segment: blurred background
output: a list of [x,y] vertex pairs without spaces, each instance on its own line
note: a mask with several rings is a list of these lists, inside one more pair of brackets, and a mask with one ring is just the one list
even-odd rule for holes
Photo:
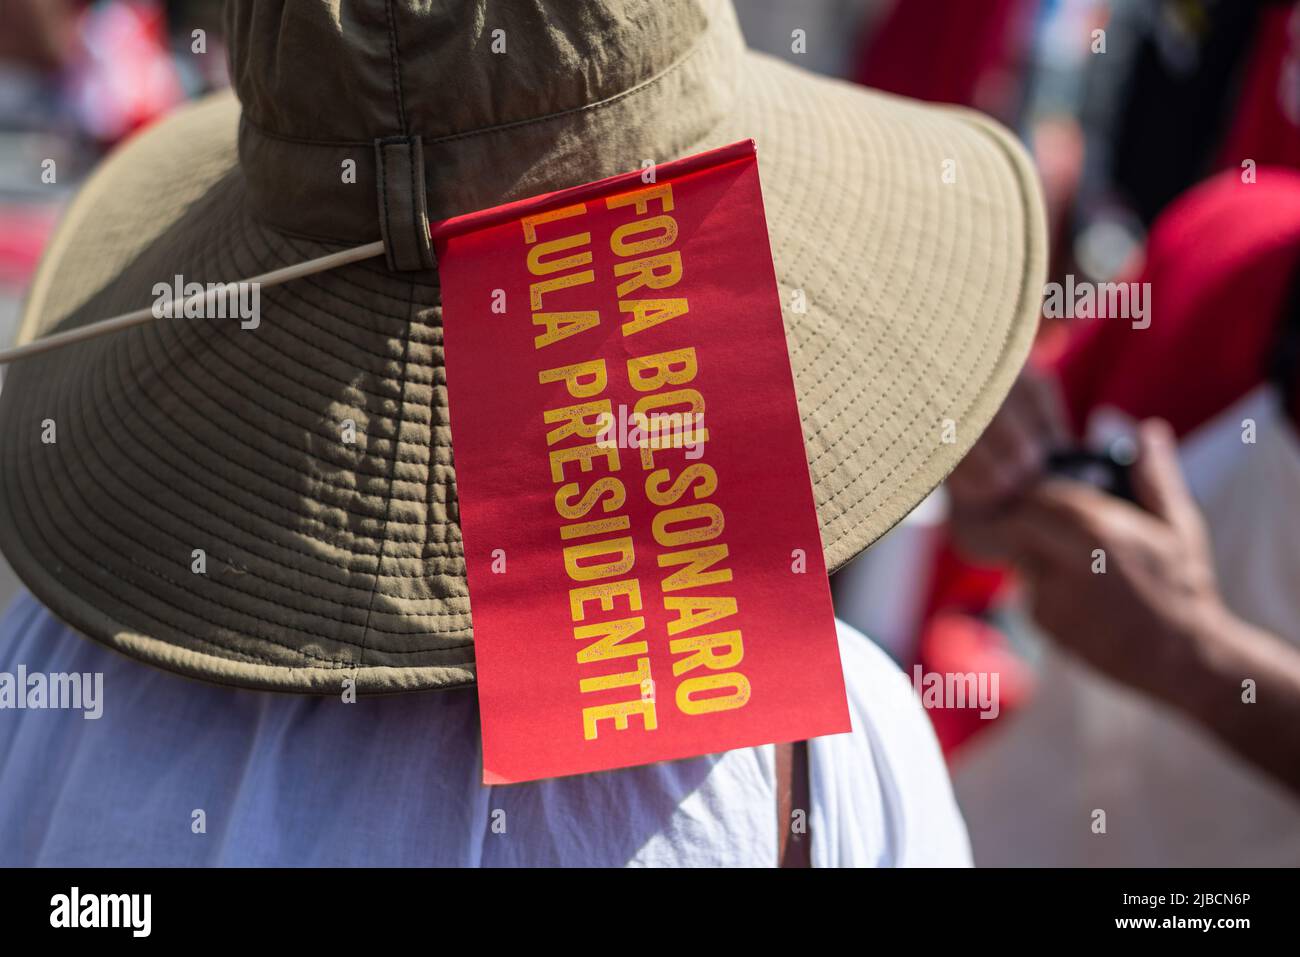
[[[1037,162],[1045,189],[1052,237],[1051,280],[1096,283],[1159,275],[1184,293],[1156,299],[1158,334],[1136,335],[1127,322],[1112,322],[1103,334],[1079,333],[1080,320],[1045,320],[1035,356],[1049,366],[1086,336],[1101,342],[1065,376],[1071,413],[1080,424],[1099,406],[1111,404],[1132,415],[1161,414],[1187,439],[1275,373],[1300,235],[1300,184],[1285,171],[1300,166],[1300,2],[1280,0],[736,0],[749,45],[807,68],[889,92],[987,111],[1017,132]],[[1133,702],[1118,704],[1076,680],[1054,685],[1047,643],[1016,604],[1014,577],[1005,569],[969,565],[947,543],[942,490],[833,581],[839,614],[885,647],[904,669],[999,674],[1000,709],[995,720],[968,708],[929,711],[951,765],[980,863],[1275,863],[1266,830],[1222,839],[1239,845],[1230,860],[1204,834],[1220,826],[1224,801],[1263,802],[1262,823],[1289,799],[1223,790],[1165,843],[1148,836],[1174,789],[1200,786],[1172,771],[1156,784],[1146,777],[1160,738],[1132,730],[1150,719]],[[0,0],[0,340],[12,340],[22,295],[59,213],[88,171],[114,145],[181,103],[227,84],[220,0]],[[1128,830],[1105,851],[1066,823],[1107,799],[1130,808]],[[1295,488],[1268,487],[1281,514],[1295,513]],[[0,601],[7,602],[19,585],[0,563]],[[1099,777],[1111,783],[1110,798],[1083,796]],[[1092,738],[1102,711],[1121,724]],[[1037,730],[1033,742],[1008,729],[1018,721]],[[1077,708],[1044,709],[1045,698],[1075,701]],[[1259,183],[1248,201],[1236,186]],[[1222,247],[1222,255],[1188,255]]]

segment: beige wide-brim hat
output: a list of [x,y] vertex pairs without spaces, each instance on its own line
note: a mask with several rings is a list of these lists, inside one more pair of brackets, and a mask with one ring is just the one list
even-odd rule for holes
[[34,596],[85,635],[153,665],[227,685],[336,694],[345,678],[374,693],[465,686],[475,682],[473,634],[447,415],[438,278],[416,233],[422,223],[753,137],[826,559],[836,569],[871,544],[919,503],[961,459],[996,411],[1026,357],[1037,322],[1045,265],[1045,225],[1033,167],[1011,135],[978,113],[906,101],[821,77],[746,50],[728,4],[693,0],[579,0],[543,14],[527,5],[393,3],[268,3],[234,0],[227,14],[235,89],[178,111],[117,150],[81,189],[43,258],[21,321],[21,342],[151,304],[157,282],[229,282],[383,237],[390,255],[264,290],[256,330],[232,320],[163,320],[14,363],[0,396],[0,545]]

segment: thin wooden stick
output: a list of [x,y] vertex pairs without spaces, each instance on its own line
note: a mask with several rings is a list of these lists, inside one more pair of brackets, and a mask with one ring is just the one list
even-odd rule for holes
[[[296,279],[381,255],[384,251],[384,242],[378,241],[344,250],[233,283],[222,283],[220,288],[207,289],[178,303],[169,303],[169,310],[174,317],[184,316],[185,306],[220,295],[225,287],[242,283],[256,283],[263,287],[279,285]],[[0,364],[53,350],[95,337],[156,320],[152,305],[132,312],[96,321],[80,327],[37,339],[25,344],[0,351]]]

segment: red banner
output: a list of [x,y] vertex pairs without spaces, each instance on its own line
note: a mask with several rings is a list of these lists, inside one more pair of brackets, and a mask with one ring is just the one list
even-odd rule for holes
[[831,604],[764,215],[753,142],[747,141],[675,162],[439,223],[432,228],[442,283],[445,359],[455,465],[474,628],[486,783],[505,783],[634,765],[850,730]]

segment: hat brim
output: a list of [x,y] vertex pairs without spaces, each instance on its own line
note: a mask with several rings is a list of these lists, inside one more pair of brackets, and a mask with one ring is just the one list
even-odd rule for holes
[[[0,544],[17,573],[40,600],[75,628],[131,656],[207,681],[285,691],[336,692],[346,676],[371,693],[462,686],[474,683],[471,618],[461,550],[441,359],[441,315],[435,279],[389,273],[379,259],[262,291],[259,332],[242,335],[237,323],[162,321],[14,364],[0,396]],[[1031,164],[1011,136],[976,113],[913,103],[807,74],[762,55],[746,54],[744,84],[734,112],[698,149],[754,137],[827,563],[838,568],[898,522],[948,474],[992,418],[1026,357],[1036,327],[1046,256],[1044,217]],[[42,262],[24,313],[20,341],[148,305],[158,281],[230,282],[319,255],[336,248],[271,230],[253,216],[236,160],[238,103],[223,93],[176,113],[116,152],[80,191]],[[358,438],[339,440],[348,420]]]

